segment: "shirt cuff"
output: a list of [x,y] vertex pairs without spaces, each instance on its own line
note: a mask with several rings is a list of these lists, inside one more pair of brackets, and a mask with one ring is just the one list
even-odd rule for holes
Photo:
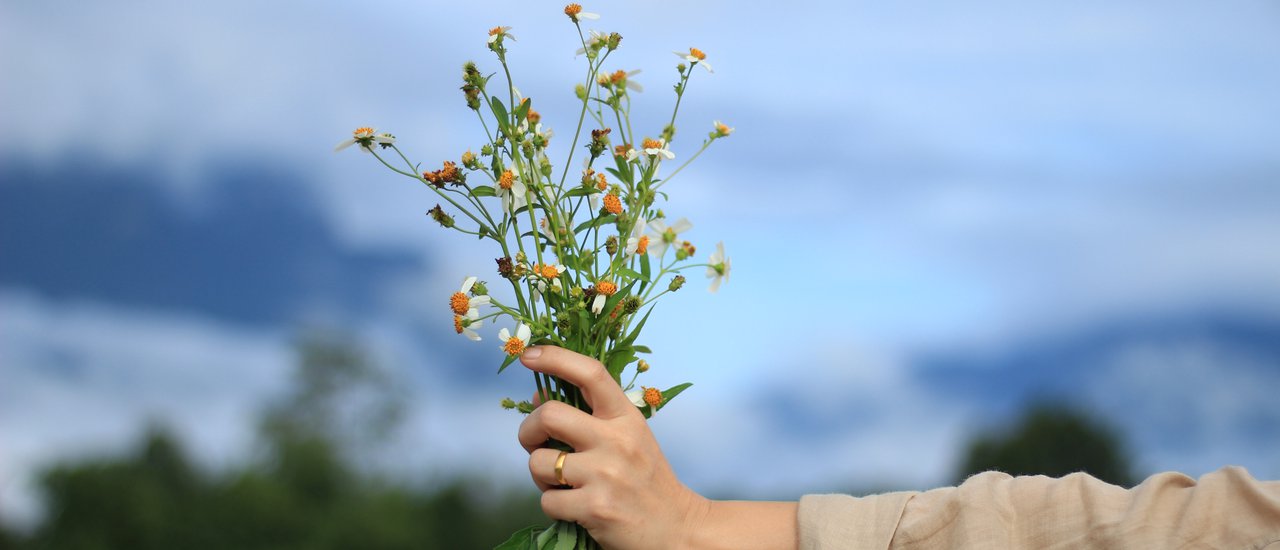
[[898,492],[864,497],[855,497],[839,494],[808,495],[801,497],[798,508],[799,545],[801,550],[866,549],[888,549],[907,503],[917,492]]

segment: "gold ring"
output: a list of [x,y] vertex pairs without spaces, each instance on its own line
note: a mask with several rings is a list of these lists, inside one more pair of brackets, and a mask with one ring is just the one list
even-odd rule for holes
[[569,452],[567,451],[561,451],[556,460],[554,470],[557,483],[563,486],[569,486],[569,483],[565,480],[563,470],[565,460]]

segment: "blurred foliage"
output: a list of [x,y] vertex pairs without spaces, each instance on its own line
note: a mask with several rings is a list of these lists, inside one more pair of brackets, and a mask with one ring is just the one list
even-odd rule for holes
[[969,443],[956,479],[958,484],[971,475],[990,470],[1002,471],[1014,475],[1043,475],[1059,477],[1075,472],[1082,471],[1109,483],[1127,487],[1134,485],[1133,472],[1120,438],[1113,429],[1101,422],[1066,406],[1046,403],[1031,406],[1011,430],[993,432],[977,436]]
[[396,385],[350,342],[328,336],[310,336],[300,344],[300,363],[291,392],[264,412],[261,425],[263,453],[249,464],[224,472],[213,472],[192,461],[175,438],[156,427],[127,456],[59,465],[46,470],[39,481],[48,507],[43,521],[26,537],[0,530],[0,548],[71,549],[254,549],[305,548],[310,549],[491,548],[519,528],[544,521],[535,491],[494,495],[485,481],[458,479],[433,489],[409,487],[360,470],[358,457],[395,428],[402,401],[395,394]]

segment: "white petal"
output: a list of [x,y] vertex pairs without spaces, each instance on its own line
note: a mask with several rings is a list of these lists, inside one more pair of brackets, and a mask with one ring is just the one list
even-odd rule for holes
[[724,261],[723,275],[726,282],[729,280],[730,272],[731,272],[730,265],[730,259],[726,258]]
[[717,292],[719,288],[722,281],[722,277],[717,277],[713,279],[713,280],[709,288],[709,292],[713,293]]
[[335,152],[340,151],[356,143],[356,139],[349,139],[342,142],[336,146],[334,150]]
[[631,89],[637,92],[643,92],[644,90],[643,86],[640,84],[628,79],[626,83],[626,87]]
[[465,293],[469,292],[472,287],[477,280],[477,277],[471,276],[465,279],[461,287],[460,292]]
[[644,389],[638,389],[636,390],[632,390],[625,393],[626,397],[638,408],[642,408],[647,405],[643,399]]
[[717,254],[722,260],[725,256],[723,241],[721,241],[717,243]]
[[517,330],[517,336],[519,339],[527,344],[529,340],[531,335],[531,331],[529,327],[521,322]]
[[597,14],[588,12],[581,12],[576,15],[580,19],[597,20],[601,17]]
[[666,149],[661,149],[657,152],[664,157],[669,160],[675,157],[674,153]]
[[712,73],[714,72],[710,65],[705,62],[706,61],[702,61],[698,63],[707,70],[708,73]]
[[654,220],[649,223],[650,228],[660,235],[666,232],[667,228],[668,229],[664,222],[660,220]]
[[671,228],[676,234],[685,232],[689,230],[693,227],[691,223],[687,218],[682,218],[676,222]]
[[705,274],[706,278],[712,278],[717,276],[718,274],[714,267],[708,266],[706,269]]
[[475,331],[468,328],[464,328],[463,333],[466,337],[473,341],[481,341],[481,337]]
[[490,296],[487,295],[483,296],[472,297],[470,300],[470,304],[476,307],[485,306],[489,305],[491,300]]
[[597,294],[593,301],[592,308],[592,312],[598,316],[601,312],[607,299],[605,295],[601,294]]
[[510,331],[504,327],[499,332],[498,336],[501,341],[505,342],[511,338]]

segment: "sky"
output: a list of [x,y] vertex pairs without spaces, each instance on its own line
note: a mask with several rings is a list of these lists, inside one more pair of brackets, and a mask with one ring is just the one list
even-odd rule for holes
[[[864,487],[925,488],[949,482],[964,443],[979,431],[1011,422],[1028,403],[1047,398],[1068,402],[1117,426],[1141,474],[1173,469],[1196,475],[1240,463],[1260,478],[1280,478],[1280,153],[1280,9],[1273,3],[1079,2],[1051,5],[993,2],[832,2],[753,6],[741,2],[585,4],[603,17],[587,26],[625,36],[610,68],[640,70],[635,122],[655,135],[670,113],[676,49],[702,48],[716,73],[696,71],[681,106],[673,152],[682,160],[716,119],[737,128],[673,181],[666,213],[694,221],[689,236],[704,255],[722,240],[733,262],[732,280],[714,295],[698,279],[663,303],[646,328],[655,385],[695,384],[651,423],[681,479],[703,493],[778,498]],[[550,154],[559,167],[576,121],[572,86],[585,72],[572,25],[553,2],[229,2],[204,5],[146,1],[0,3],[0,200],[0,522],[22,524],[41,513],[33,479],[43,464],[125,449],[151,421],[163,420],[210,466],[230,466],[251,453],[255,414],[287,385],[298,333],[317,326],[349,330],[381,364],[405,381],[411,405],[405,425],[382,459],[394,472],[427,480],[472,473],[525,484],[525,456],[513,438],[520,417],[496,407],[500,397],[528,395],[532,384],[514,370],[497,377],[496,326],[477,344],[455,336],[443,304],[465,276],[489,274],[496,252],[441,230],[423,215],[438,199],[354,150],[332,151],[358,125],[393,132],[408,153],[428,166],[478,147],[484,135],[457,89],[463,61],[498,67],[484,43],[489,27],[512,25],[512,77],[556,131]]]

